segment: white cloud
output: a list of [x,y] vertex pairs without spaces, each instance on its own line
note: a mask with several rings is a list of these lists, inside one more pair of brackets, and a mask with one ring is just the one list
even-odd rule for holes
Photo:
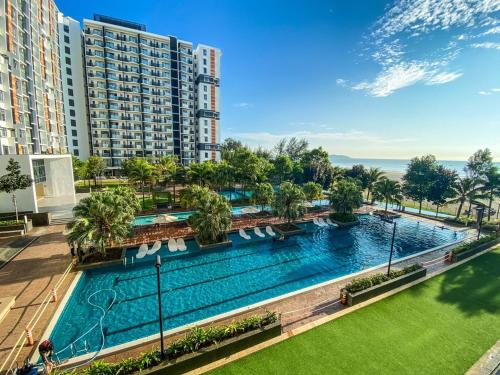
[[439,85],[451,82],[461,77],[463,73],[452,69],[451,65],[466,47],[500,49],[500,43],[489,41],[473,44],[467,44],[468,39],[487,38],[500,32],[500,20],[495,12],[500,11],[500,0],[395,0],[383,16],[377,20],[364,40],[362,51],[359,56],[364,58],[368,56],[380,66],[380,70],[374,78],[355,83],[342,79],[336,80],[339,86],[364,91],[369,95],[376,97],[388,96],[400,89],[420,83],[428,85]]
[[459,78],[464,74],[462,73],[456,72],[452,72],[448,73],[442,72],[443,73],[438,73],[428,79],[426,83],[428,85],[435,85],[447,83],[455,80]]
[[500,50],[500,43],[488,42],[482,42],[484,43],[479,43],[471,44],[471,47],[476,48],[480,48],[493,49]]
[[500,92],[500,88],[494,88],[490,90],[493,92]]
[[253,105],[252,103],[244,102],[237,102],[239,103],[235,103],[234,102],[233,107],[239,108],[243,108],[252,107]]
[[485,90],[479,91],[479,94],[482,95],[486,96],[487,95],[491,95],[500,92],[500,88],[493,88],[489,90]]
[[479,91],[479,94],[484,96],[491,95],[492,93],[488,91]]

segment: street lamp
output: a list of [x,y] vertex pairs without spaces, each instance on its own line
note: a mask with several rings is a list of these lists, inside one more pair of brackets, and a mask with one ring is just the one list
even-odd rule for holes
[[480,237],[482,226],[482,222],[485,208],[483,207],[485,206],[479,206],[479,205],[475,208],[477,212],[478,228],[478,230],[477,239],[481,238]]
[[500,209],[500,202],[498,205],[496,217],[497,221],[499,219]]
[[387,271],[387,275],[389,278],[391,265],[393,254],[394,246],[396,227],[396,221],[393,221],[393,228],[391,244],[390,255],[388,267]]
[[157,278],[158,300],[159,319],[160,333],[160,341],[161,351],[160,356],[163,361],[164,357],[163,327],[162,312],[161,296],[160,277],[161,259],[160,255],[157,255],[156,260],[156,264],[155,264],[157,271]]

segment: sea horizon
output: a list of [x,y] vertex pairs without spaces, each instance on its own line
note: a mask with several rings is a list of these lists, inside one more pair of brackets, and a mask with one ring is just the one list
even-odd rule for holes
[[[329,159],[333,166],[337,166],[347,168],[351,168],[352,166],[361,164],[367,168],[374,167],[380,168],[382,170],[388,172],[398,172],[402,173],[405,172],[410,159],[397,159],[375,158],[357,158],[344,155],[329,155]],[[460,175],[464,175],[464,169],[468,160],[437,160],[437,162],[447,168],[454,170]],[[494,162],[494,165],[500,168],[500,162]]]

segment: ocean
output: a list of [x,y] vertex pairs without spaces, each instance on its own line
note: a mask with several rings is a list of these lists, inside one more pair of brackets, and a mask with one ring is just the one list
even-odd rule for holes
[[[381,159],[359,158],[353,158],[341,155],[330,155],[330,160],[332,165],[346,168],[350,168],[354,165],[363,164],[366,168],[373,167],[377,167],[386,172],[405,172],[410,159]],[[463,161],[438,160],[439,163],[447,168],[454,170],[460,175],[464,175],[464,168],[467,162]],[[500,163],[496,163],[495,164],[500,168]]]

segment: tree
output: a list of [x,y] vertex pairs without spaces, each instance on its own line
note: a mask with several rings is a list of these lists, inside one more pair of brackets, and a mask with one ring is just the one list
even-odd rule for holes
[[472,178],[468,177],[458,178],[452,187],[454,191],[453,198],[449,199],[447,203],[459,203],[459,206],[457,210],[456,216],[457,220],[460,217],[464,203],[466,203],[470,198],[475,199],[478,189],[476,182]]
[[280,155],[275,158],[273,162],[273,166],[272,173],[275,181],[280,184],[285,180],[287,180],[291,178],[293,170],[293,163],[290,157],[286,155]]
[[481,149],[477,151],[469,158],[465,168],[465,172],[466,172],[468,176],[474,179],[483,179],[486,174],[493,166],[493,160],[491,152],[487,147],[483,150]]
[[370,167],[368,171],[366,173],[366,183],[367,195],[366,200],[369,201],[370,193],[371,193],[373,189],[375,184],[383,177],[384,173],[383,171],[382,171],[378,168]]
[[125,238],[129,236],[135,214],[138,212],[140,205],[134,191],[126,186],[99,192],[94,192],[88,197],[81,199],[79,203],[73,208],[74,216],[74,220],[66,226],[69,230],[68,239],[69,243],[76,243],[80,246],[94,246],[101,253],[105,255],[107,247],[112,244],[121,244]]
[[266,159],[267,161],[271,161],[272,159],[272,153],[271,151],[260,146],[255,150],[255,152],[256,156],[262,158]]
[[277,157],[282,156],[287,156],[293,161],[299,160],[304,155],[307,150],[309,145],[307,139],[300,139],[293,137],[289,139],[283,137],[274,148],[274,151]]
[[488,200],[488,215],[487,220],[490,221],[491,213],[491,208],[494,198],[500,196],[500,174],[496,166],[492,166],[490,169],[485,172],[484,177],[483,184],[481,189],[487,198]]
[[94,186],[97,187],[97,179],[102,176],[104,172],[106,169],[106,162],[101,157],[97,156],[91,156],[86,160],[87,166],[87,172],[90,177],[94,180]]
[[252,203],[256,205],[260,205],[262,210],[264,210],[265,206],[271,205],[274,200],[274,192],[273,188],[271,184],[266,182],[261,183],[257,183],[254,187],[252,199]]
[[227,199],[214,192],[209,192],[206,194],[201,195],[196,203],[196,211],[189,217],[188,222],[196,233],[199,241],[203,244],[208,244],[221,242],[227,239],[227,231],[231,228],[232,216],[231,207]]
[[141,189],[142,195],[142,201],[143,209],[145,206],[145,186],[152,180],[153,176],[153,166],[146,159],[142,158],[135,158],[132,165],[128,166],[128,177],[132,183],[139,184]]
[[203,187],[199,185],[192,185],[182,191],[180,197],[180,202],[183,207],[194,209],[199,205],[199,202],[206,200],[208,195],[210,191],[207,187]]
[[72,156],[72,166],[74,179],[75,181],[80,179],[82,176],[83,168],[85,168],[85,162],[84,162],[77,157],[73,155]]
[[335,211],[343,214],[352,213],[354,209],[361,207],[363,203],[362,189],[357,180],[350,178],[346,178],[333,183],[330,192],[330,205]]
[[12,158],[10,158],[7,165],[6,170],[8,173],[0,177],[0,191],[8,194],[12,194],[12,200],[15,209],[16,221],[19,221],[18,212],[16,192],[18,190],[24,190],[32,185],[33,181],[29,175],[21,175],[21,169],[19,163]]
[[321,184],[310,181],[310,182],[305,183],[302,188],[303,189],[306,200],[312,203],[313,200],[320,199],[322,198],[322,192],[323,190]]
[[301,159],[301,163],[303,168],[303,181],[306,182],[312,181],[320,183],[324,188],[328,188],[331,182],[332,178],[332,166],[329,159],[328,153],[320,147],[315,149],[305,152]]
[[187,171],[187,178],[191,183],[195,183],[204,186],[212,186],[214,182],[215,172],[216,167],[214,161],[206,161],[201,163],[193,163],[189,164]]
[[222,162],[217,163],[215,170],[215,179],[217,182],[220,190],[229,189],[229,196],[230,194],[229,200],[232,201],[232,191],[235,181],[235,172],[234,167],[224,160],[220,161]]
[[433,203],[436,207],[436,216],[438,216],[440,206],[446,203],[448,199],[453,198],[455,193],[454,187],[457,177],[457,173],[454,171],[446,168],[441,165],[438,165],[434,173],[434,177],[429,192],[428,200]]
[[414,200],[419,202],[419,212],[421,214],[422,202],[429,197],[430,191],[437,166],[436,158],[432,155],[428,155],[420,158],[416,157],[411,160],[403,177],[403,190],[404,194]]
[[303,216],[304,212],[303,204],[305,200],[304,192],[302,190],[299,186],[290,182],[285,182],[281,184],[280,189],[275,195],[275,200],[273,206],[273,210],[278,217],[286,219],[289,227],[292,220],[295,220]]
[[362,164],[358,164],[357,165],[353,165],[351,168],[346,171],[346,176],[357,180],[360,182],[360,186],[364,189],[366,189],[368,185],[368,180],[367,171]]
[[232,138],[226,138],[222,144],[221,147],[221,159],[224,160],[229,161],[236,150],[240,148],[244,148],[243,144],[239,141]]
[[374,185],[373,192],[374,199],[385,202],[385,211],[387,212],[389,202],[393,202],[397,201],[399,196],[401,193],[401,187],[399,182],[389,179],[385,177],[381,177]]

